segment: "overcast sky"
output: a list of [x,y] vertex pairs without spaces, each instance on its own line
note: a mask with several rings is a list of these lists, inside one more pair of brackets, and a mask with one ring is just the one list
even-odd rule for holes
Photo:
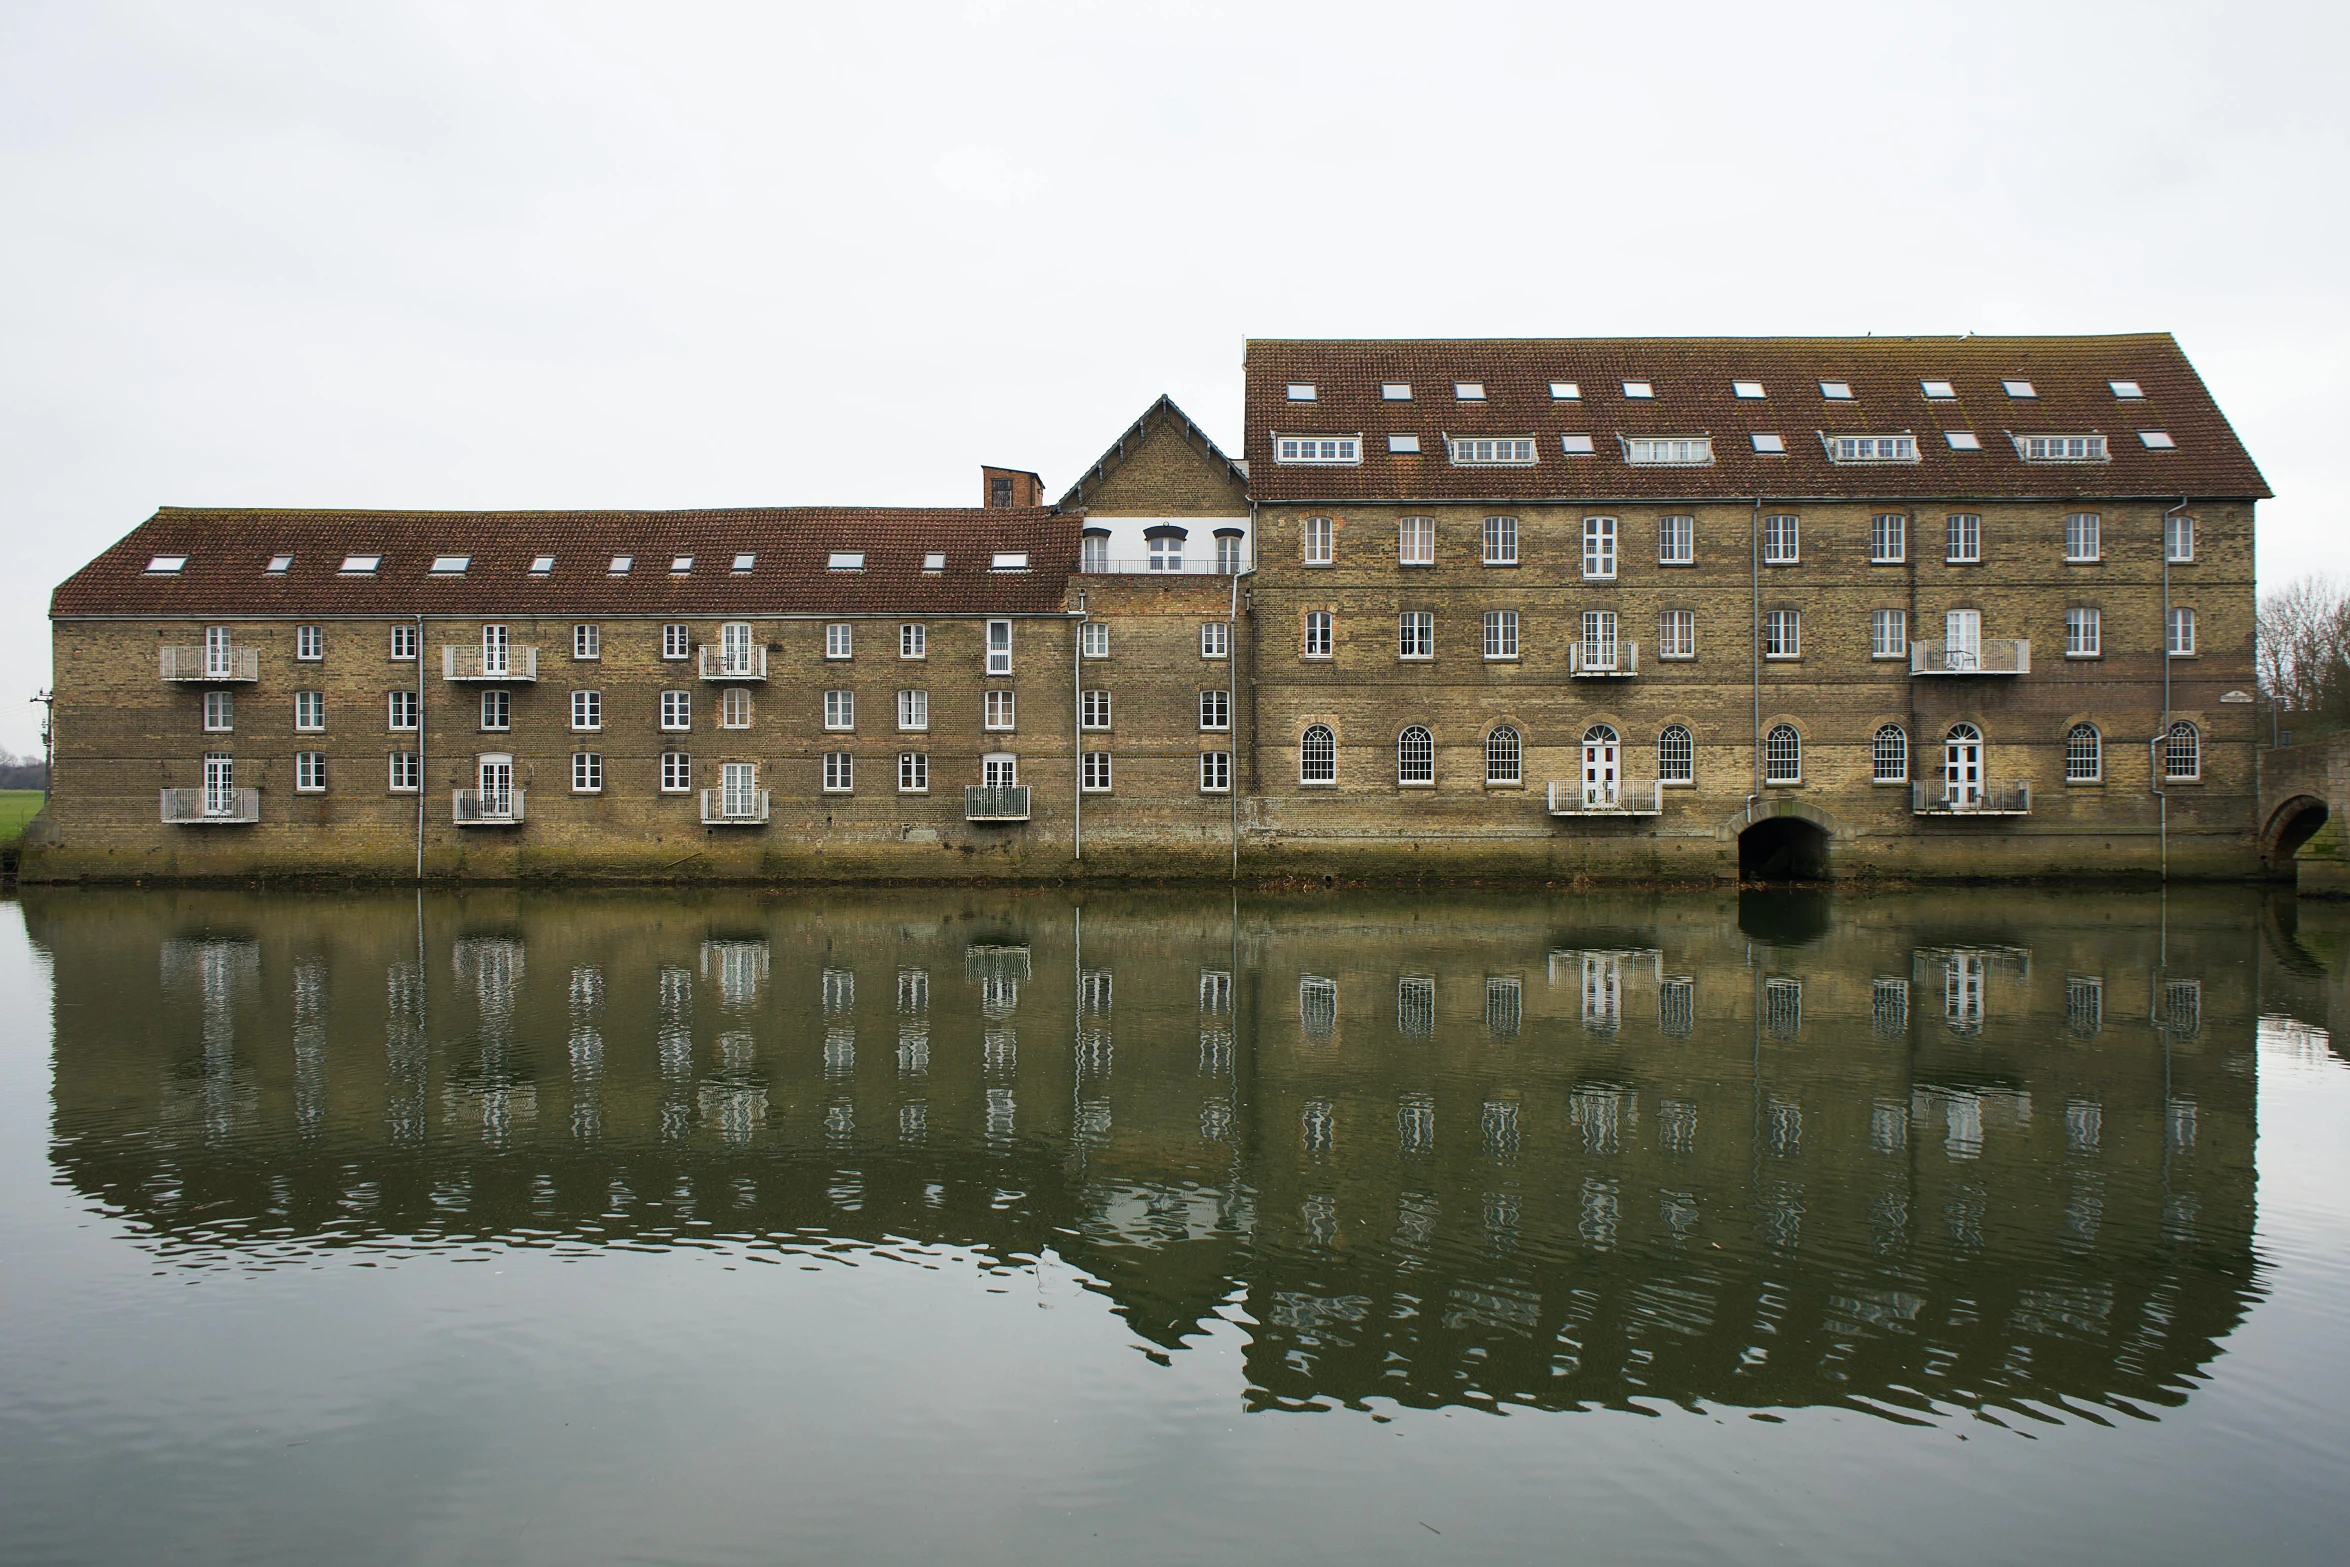
[[50,588],[160,504],[433,508],[975,503],[982,461],[1040,469],[1054,494],[1162,390],[1236,452],[1244,337],[2173,331],[2280,494],[2262,513],[2262,579],[2350,566],[2345,469],[2345,15],[2340,5],[1432,5],[981,1],[946,5],[218,4],[0,3],[0,529],[0,745],[34,747]]

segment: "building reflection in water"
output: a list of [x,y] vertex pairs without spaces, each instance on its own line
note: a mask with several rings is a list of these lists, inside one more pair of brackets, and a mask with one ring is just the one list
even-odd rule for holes
[[[1821,910],[1710,895],[1229,901],[937,891],[885,895],[268,898],[225,893],[27,893],[28,924],[55,962],[55,1167],[140,1243],[183,1266],[309,1264],[336,1250],[408,1253],[482,1244],[826,1250],[936,1246],[1008,1270],[1050,1251],[1083,1269],[1157,1353],[1174,1353],[1220,1316],[1245,1332],[1247,1400],[1265,1408],[1389,1399],[1417,1405],[1838,1404],[1900,1417],[1959,1409],[2102,1405],[2150,1413],[2183,1402],[2254,1297],[2255,1026],[2263,1011],[2325,1016],[2324,972],[2250,895],[1866,897]],[[2278,1018],[2269,1030],[2323,1053],[2325,1034]]]

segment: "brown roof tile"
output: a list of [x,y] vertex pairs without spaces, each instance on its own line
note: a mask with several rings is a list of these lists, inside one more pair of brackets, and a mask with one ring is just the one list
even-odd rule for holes
[[[817,613],[1050,613],[1063,608],[1065,581],[1077,557],[1081,517],[1037,509],[766,508],[661,512],[408,512],[188,509],[166,507],[61,585],[52,597],[52,616],[434,615],[477,616]],[[372,577],[343,576],[339,565],[351,553],[381,553],[381,569]],[[434,576],[429,566],[441,553],[471,556],[463,576]],[[826,558],[834,550],[863,550],[863,570],[831,571]],[[990,566],[996,551],[1027,551],[1029,570],[997,571]],[[187,564],[175,577],[148,573],[152,557],[184,553]],[[282,576],[265,571],[272,555],[289,551],[294,562]],[[608,564],[619,553],[635,557],[627,576],[612,576]],[[541,576],[527,569],[537,555],[555,556],[554,570]],[[944,552],[945,570],[923,571],[925,552]],[[748,574],[730,569],[737,552],[757,557]],[[670,571],[673,556],[694,556],[689,574]]]
[[[2155,496],[2268,498],[2261,475],[2174,339],[2167,334],[2079,337],[1251,341],[1247,346],[1246,449],[1253,493],[1260,502],[1558,498],[1635,499]],[[1275,433],[1363,435],[1360,467],[1283,465],[1272,460]],[[1631,467],[1618,437],[1711,435],[1715,461],[1707,467]],[[1446,436],[1534,435],[1538,459],[1534,467],[1453,467]],[[1906,433],[1918,438],[1916,464],[1840,464],[1829,461],[1821,436]],[[2105,434],[2111,460],[2097,465],[2024,462],[2010,436]],[[1757,454],[1750,438],[1758,431],[1783,436],[1786,455]],[[1418,434],[1420,455],[1389,454],[1389,433]],[[1926,378],[1953,382],[1956,399],[1928,400],[1919,386]],[[1980,452],[1953,452],[1946,431],[1974,431]],[[1590,435],[1593,455],[1566,456],[1561,435]],[[2146,396],[2124,402],[2108,387],[2109,380],[2138,381]],[[1853,401],[1827,401],[1820,381],[1850,382]],[[1482,382],[1483,401],[1456,401],[1455,381]],[[2139,431],[2167,431],[2176,448],[2148,450]],[[1623,381],[1651,381],[1654,399],[1628,400]],[[1733,380],[1761,381],[1764,399],[1735,397]],[[1409,382],[1410,402],[1383,400],[1381,384]],[[2036,398],[2011,398],[2002,380],[2031,381]],[[1553,399],[1552,380],[1578,383],[1579,400]],[[1289,401],[1290,382],[1313,383],[1314,402]]]

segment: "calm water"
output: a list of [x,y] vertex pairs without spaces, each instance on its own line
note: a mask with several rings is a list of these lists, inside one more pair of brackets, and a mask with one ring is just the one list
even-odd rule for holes
[[889,895],[302,897],[187,892],[27,893],[0,921],[0,1557],[10,1562],[837,1561],[2237,1561],[2332,1557],[2350,1520],[2350,1072],[2328,1038],[2350,993],[2350,916],[2241,893],[2043,895],[1174,898],[930,890]]

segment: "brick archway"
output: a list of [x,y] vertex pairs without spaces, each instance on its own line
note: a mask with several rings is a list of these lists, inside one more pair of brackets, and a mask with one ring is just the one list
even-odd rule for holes
[[2271,873],[2291,875],[2294,853],[2330,819],[2330,808],[2325,800],[2310,794],[2296,794],[2285,799],[2269,813],[2262,831],[2260,845],[2262,863]]

